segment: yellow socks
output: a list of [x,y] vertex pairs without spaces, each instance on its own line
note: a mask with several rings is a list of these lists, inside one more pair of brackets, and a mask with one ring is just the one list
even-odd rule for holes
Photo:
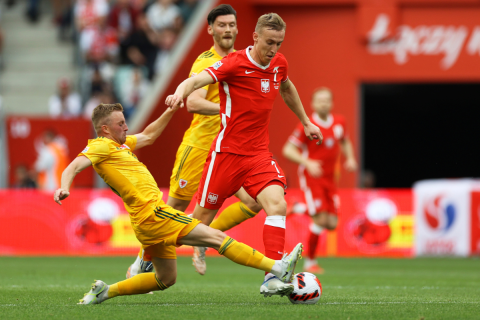
[[164,290],[169,288],[159,280],[157,278],[155,273],[143,273],[135,276],[129,279],[110,285],[108,293],[108,297],[111,298],[118,296],[138,294],[142,294],[147,293],[151,291]]
[[266,272],[270,272],[275,264],[275,260],[270,259],[266,257],[261,253],[243,243],[238,242],[235,240],[227,236],[224,240],[218,251],[222,255],[235,262],[242,265],[251,267],[262,270]]
[[255,217],[258,213],[251,211],[246,205],[241,202],[236,202],[228,207],[224,210],[222,212],[219,217],[210,224],[210,227],[218,230],[225,231],[230,229],[234,227],[247,219]]

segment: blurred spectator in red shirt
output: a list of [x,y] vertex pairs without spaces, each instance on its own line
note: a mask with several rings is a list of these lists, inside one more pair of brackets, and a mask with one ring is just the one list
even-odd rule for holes
[[107,0],[77,0],[74,10],[74,14],[76,26],[78,31],[82,32],[86,29],[95,28],[99,25],[101,21],[106,19],[109,9]]
[[136,23],[137,17],[139,12],[136,7],[134,7],[130,0],[117,0],[111,9],[109,17],[109,25],[117,31],[117,35],[120,42],[124,41],[134,30]]
[[49,104],[49,112],[50,116],[54,117],[69,118],[78,117],[81,112],[81,100],[80,95],[74,92],[71,92],[71,84],[69,80],[65,78],[61,78],[58,82],[57,87],[58,93],[50,97]]
[[99,24],[98,28],[91,28],[84,30],[80,38],[80,47],[81,51],[84,55],[85,60],[87,63],[100,64],[103,62],[113,62],[117,56],[118,50],[118,41],[115,30],[111,27],[107,25],[106,21],[102,20]]
[[147,3],[150,1],[146,0],[132,0],[130,1],[134,8],[135,8],[139,11],[140,11],[144,10],[147,5]]

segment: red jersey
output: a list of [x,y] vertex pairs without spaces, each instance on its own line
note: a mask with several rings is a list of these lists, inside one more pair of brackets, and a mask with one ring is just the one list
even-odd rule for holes
[[277,53],[268,66],[263,66],[255,62],[250,54],[251,46],[246,49],[231,53],[206,70],[219,85],[221,126],[220,131],[212,144],[211,150],[218,152],[225,152],[242,155],[255,155],[262,151],[268,151],[269,140],[268,129],[273,103],[279,92],[280,84],[288,80],[288,64],[285,58],[281,53]]
[[311,159],[320,160],[322,161],[321,166],[323,172],[322,177],[329,178],[333,178],[335,169],[335,165],[340,153],[340,143],[346,136],[346,129],[344,117],[337,115],[329,115],[327,121],[323,121],[315,112],[310,118],[311,122],[320,128],[324,139],[322,145],[316,145],[316,140],[311,141],[305,136],[303,126],[300,122],[288,139],[287,140],[303,150],[303,155]]

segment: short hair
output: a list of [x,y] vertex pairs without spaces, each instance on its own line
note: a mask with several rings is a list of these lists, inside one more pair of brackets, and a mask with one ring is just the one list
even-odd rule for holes
[[121,104],[120,103],[112,104],[105,104],[101,103],[93,110],[92,117],[92,122],[95,130],[98,131],[101,127],[101,122],[106,118],[112,113],[116,111],[118,111],[123,112],[123,108]]
[[258,18],[257,24],[255,28],[255,32],[260,33],[260,32],[263,28],[267,28],[269,30],[274,30],[279,31],[286,30],[286,24],[284,21],[278,14],[274,13],[269,13],[263,15]]
[[234,15],[236,19],[237,17],[236,12],[231,5],[227,4],[222,4],[218,6],[211,10],[207,17],[207,21],[209,25],[213,25],[215,21],[218,16],[229,15]]
[[333,93],[331,89],[327,87],[319,87],[315,89],[312,94],[312,101],[314,97],[318,92],[326,91],[329,92],[332,99],[333,99]]

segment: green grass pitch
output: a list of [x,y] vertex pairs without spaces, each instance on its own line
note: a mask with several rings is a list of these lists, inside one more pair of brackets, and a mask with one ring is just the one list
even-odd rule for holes
[[[237,265],[224,258],[207,258],[208,268],[205,277],[195,273],[189,257],[178,258],[178,283],[166,291],[153,294],[114,298],[100,305],[86,306],[75,305],[95,278],[111,283],[124,279],[125,271],[134,258],[117,257],[93,258],[62,257],[20,258],[0,257],[0,319],[216,319],[435,319],[480,319],[480,259],[429,258],[415,259],[349,259],[333,258],[319,259],[327,272],[320,277],[324,291],[319,303],[315,305],[293,305],[285,298],[276,297],[266,298],[259,294],[259,287],[263,278],[262,272]],[[301,271],[301,263],[297,268]]]

